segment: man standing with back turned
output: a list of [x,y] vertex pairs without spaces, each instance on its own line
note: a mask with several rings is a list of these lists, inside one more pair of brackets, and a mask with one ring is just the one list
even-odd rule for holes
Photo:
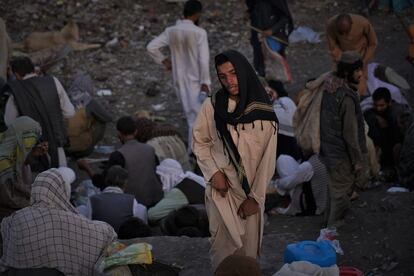
[[[191,130],[201,106],[200,93],[209,93],[210,78],[209,67],[209,49],[206,31],[198,26],[202,10],[201,2],[197,0],[190,0],[185,3],[183,14],[185,19],[177,21],[176,25],[166,28],[166,30],[148,44],[147,49],[151,57],[157,62],[164,65],[168,71],[172,69],[174,87],[181,102],[186,117],[188,128],[188,145],[191,145]],[[168,46],[171,53],[171,59],[163,55],[160,49]]]
[[266,188],[274,173],[275,165],[277,133],[277,119],[265,90],[251,66],[243,55],[233,50],[229,50],[215,57],[215,63],[218,75],[222,88],[210,98],[204,102],[193,128],[193,150],[197,158],[198,164],[208,184],[205,191],[206,199],[206,208],[209,219],[211,238],[211,248],[210,252],[214,270],[228,256],[234,254],[256,258],[259,253],[263,230],[263,217]]

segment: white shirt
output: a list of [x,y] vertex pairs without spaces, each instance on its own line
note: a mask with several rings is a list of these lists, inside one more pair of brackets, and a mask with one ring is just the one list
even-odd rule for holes
[[[166,28],[164,32],[151,41],[147,46],[148,53],[157,63],[162,64],[162,61],[166,59],[166,56],[161,52],[161,48],[170,47],[173,76],[174,83],[181,87],[187,81],[196,81],[199,85],[204,84],[211,85],[209,67],[209,49],[207,35],[205,30],[197,26],[190,20],[185,19],[176,21],[176,25]],[[200,88],[198,86],[198,93]]]
[[[65,90],[62,85],[57,78],[53,77],[56,86],[57,92],[59,99],[63,117],[68,118],[75,116],[75,109],[73,105],[70,101]],[[16,118],[20,115],[16,106],[13,95],[10,95],[6,104],[4,118],[5,124],[8,125],[12,124]],[[37,77],[36,73],[27,74],[23,79],[28,79],[33,77]]]
[[[148,221],[147,208],[143,205],[138,203],[134,197],[133,204],[133,216],[140,219],[146,223],[147,225]],[[80,214],[84,216],[89,219],[92,219],[92,206],[90,202],[89,197],[86,204],[87,205],[81,205],[77,207],[76,207]],[[124,193],[122,189],[118,187],[115,187],[111,186],[106,188],[101,192],[104,193]]]

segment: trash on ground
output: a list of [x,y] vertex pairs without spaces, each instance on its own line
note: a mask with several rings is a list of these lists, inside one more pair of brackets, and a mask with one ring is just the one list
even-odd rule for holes
[[308,27],[302,26],[301,26],[297,28],[289,35],[289,43],[299,43],[304,42],[316,44],[321,42],[320,35],[320,34],[316,32],[312,29]]

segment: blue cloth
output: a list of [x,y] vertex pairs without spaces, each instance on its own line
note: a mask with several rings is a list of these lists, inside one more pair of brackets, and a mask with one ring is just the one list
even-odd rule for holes
[[283,47],[282,44],[273,38],[269,37],[267,37],[266,40],[270,49],[273,51],[280,53],[280,51],[281,51]]

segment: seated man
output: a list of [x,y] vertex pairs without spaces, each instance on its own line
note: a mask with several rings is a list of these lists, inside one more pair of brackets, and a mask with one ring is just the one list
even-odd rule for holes
[[207,215],[206,210],[204,205],[188,205],[177,210],[170,212],[167,217],[160,222],[160,229],[163,235],[170,236],[176,236],[199,237],[206,237],[210,236],[209,229],[209,224]]
[[5,132],[0,133],[0,221],[14,212],[29,205],[30,201],[30,196],[31,184],[33,180],[32,176],[32,172],[29,164],[31,157],[47,153],[47,143],[39,143],[39,139],[41,134],[41,129],[39,124],[32,119],[26,116],[20,116],[8,128]]
[[151,146],[138,142],[135,138],[137,132],[135,122],[131,117],[126,116],[120,118],[117,123],[118,136],[123,146],[111,154],[108,162],[104,170],[101,174],[96,174],[85,160],[78,160],[78,165],[81,170],[85,170],[92,180],[94,185],[102,190],[106,188],[105,183],[105,178],[110,167],[114,165],[118,165],[124,168],[128,171],[128,183],[125,192],[133,194],[138,202],[148,207],[154,206],[163,196],[162,185],[156,174],[157,159],[154,150]]
[[37,76],[32,61],[26,57],[19,57],[11,61],[11,68],[17,79],[17,80],[8,82],[8,87],[6,89],[10,95],[7,101],[5,108],[4,120],[6,125],[10,125],[19,116],[26,116],[30,117],[39,123],[42,129],[42,135],[44,139],[49,145],[48,151],[51,159],[50,167],[66,166],[67,162],[63,148],[67,142],[66,132],[64,122],[64,118],[71,118],[75,113],[74,108],[67,95],[65,90],[59,81],[55,77],[47,76]]
[[[78,210],[86,217],[93,220],[98,220],[106,222],[112,226],[118,234],[121,226],[132,218],[135,217],[147,223],[147,208],[143,205],[138,203],[133,195],[124,193],[128,180],[128,171],[127,171],[118,165],[113,165],[108,171],[105,181],[106,188],[99,194],[90,197],[86,205],[82,207],[78,207]],[[137,229],[138,234],[139,229]]]
[[[278,213],[288,215],[318,215],[323,213],[327,206],[329,177],[326,168],[321,162],[318,155],[313,155],[306,161],[300,164],[290,156],[286,155],[280,155],[277,160],[276,168],[279,178],[275,181],[271,183],[267,193],[276,193],[281,196],[290,195],[290,204],[285,208],[267,205],[267,209],[275,208],[269,213]],[[270,196],[266,201],[270,200]]]
[[[16,212],[2,221],[1,226],[1,232],[4,252],[0,260],[0,271],[9,270],[11,275],[62,275],[55,273],[43,273],[45,268],[56,270],[66,275],[93,275],[95,264],[105,248],[115,240],[116,235],[112,227],[107,223],[89,220],[79,215],[70,202],[70,184],[75,178],[74,172],[67,168],[63,170],[59,168],[46,171],[39,174],[32,185],[30,206]],[[19,271],[24,270],[25,274]]]
[[392,100],[399,104],[408,105],[408,103],[401,89],[410,89],[409,85],[406,80],[393,70],[392,68],[383,66],[383,65],[376,63],[369,63],[368,66],[367,96],[369,96],[361,100],[361,108],[363,112],[374,107],[373,100],[371,96],[377,89],[382,87],[387,88],[390,92]]
[[76,111],[75,115],[71,118],[65,120],[69,144],[64,148],[67,154],[73,157],[78,158],[90,155],[93,151],[95,146],[104,136],[106,124],[112,121],[112,115],[98,102],[91,96],[96,92],[92,81],[89,75],[80,73],[75,76],[75,77],[68,91],[68,95],[72,103],[75,107]]
[[205,182],[203,178],[189,171],[184,174],[182,167],[176,160],[170,159],[164,159],[157,168],[157,173],[160,177],[163,184],[164,198],[153,207],[149,208],[148,213],[148,217],[151,222],[155,223],[166,217],[171,212],[191,204],[204,204]]
[[152,146],[155,150],[155,152],[160,162],[167,158],[170,158],[178,161],[185,170],[191,170],[191,166],[187,152],[186,147],[178,132],[175,127],[169,125],[163,124],[158,124],[146,118],[137,118],[136,121],[137,129],[137,133],[136,138],[139,142],[148,144]]
[[293,121],[293,116],[296,110],[296,104],[289,98],[288,94],[285,89],[283,83],[279,81],[270,80],[265,88],[270,98],[273,103],[273,108],[276,114],[279,121],[278,141],[277,158],[282,154],[291,155],[294,159],[299,160],[301,157],[301,153],[300,149],[297,144],[296,138],[294,137],[294,133],[292,121]]
[[387,88],[382,87],[375,90],[372,96],[375,107],[369,110],[364,113],[365,119],[369,127],[369,137],[371,137],[377,150],[380,150],[380,162],[382,170],[393,170],[396,163],[396,156],[395,152],[401,144],[403,137],[400,127],[398,125],[398,117],[404,112],[405,108],[401,105],[392,101],[390,93]]

